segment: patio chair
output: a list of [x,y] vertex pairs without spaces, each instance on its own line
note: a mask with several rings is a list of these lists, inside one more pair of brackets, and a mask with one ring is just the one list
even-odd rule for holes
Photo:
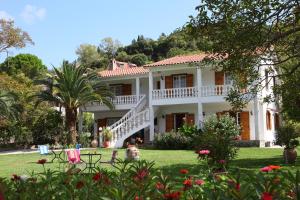
[[102,161],[99,163],[108,164],[114,165],[116,161],[117,157],[118,150],[117,152],[117,150],[113,150],[112,154],[111,159],[110,161],[103,161],[102,163]]
[[41,156],[42,155],[48,155],[49,153],[49,149],[47,145],[39,145],[38,148]]
[[76,164],[81,163],[80,154],[80,150],[78,149],[68,149],[66,150],[69,164]]

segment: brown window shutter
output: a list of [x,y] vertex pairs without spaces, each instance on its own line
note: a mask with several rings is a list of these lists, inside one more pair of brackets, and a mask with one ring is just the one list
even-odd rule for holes
[[220,72],[216,71],[215,72],[215,85],[224,85],[224,72],[222,71],[218,71]]
[[193,87],[193,74],[187,74],[186,79],[186,83],[187,87]]
[[122,90],[122,94],[125,95],[132,95],[131,84],[123,84]]
[[280,114],[276,113],[275,112],[274,121],[275,130],[279,130],[278,129],[280,126],[280,120],[279,115]]
[[194,125],[195,123],[195,119],[194,114],[187,114],[187,124],[190,125]]
[[98,123],[97,121],[98,126],[98,130],[97,130],[98,132],[100,127],[103,127],[101,128],[106,127],[107,123],[107,119],[105,118],[103,119],[98,119]]
[[173,88],[173,76],[165,76],[165,87],[166,89],[171,88]]
[[241,132],[241,136],[242,140],[250,140],[250,133],[249,118],[249,112],[241,112],[240,114]]
[[271,123],[271,114],[268,110],[266,113],[266,122],[267,130],[271,130],[272,126]]
[[167,114],[166,117],[166,132],[169,132],[173,130],[174,128],[174,115],[172,114]]

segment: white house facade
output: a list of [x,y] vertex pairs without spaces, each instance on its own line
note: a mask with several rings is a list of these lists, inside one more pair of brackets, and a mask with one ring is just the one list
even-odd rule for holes
[[[221,115],[227,113],[231,108],[225,98],[232,87],[232,79],[221,71],[215,71],[213,66],[205,65],[203,61],[207,54],[199,54],[195,55],[178,56],[140,67],[138,67],[125,63],[114,61],[112,69],[99,72],[99,76],[107,83],[115,94],[115,98],[112,100],[115,106],[115,110],[110,110],[100,102],[91,102],[87,105],[80,108],[80,113],[85,112],[90,112],[94,113],[95,124],[94,128],[96,135],[100,127],[110,127],[113,134],[112,140],[110,146],[114,148],[122,147],[125,141],[129,138],[138,133],[142,136],[145,141],[149,142],[153,141],[155,134],[159,133],[166,134],[173,130],[177,130],[185,122],[189,124],[196,124],[199,128],[207,116],[214,114]],[[272,81],[267,81],[268,86],[252,100],[248,104],[241,112],[235,114],[236,121],[241,127],[241,140],[255,140],[259,141],[260,146],[273,143],[275,130],[279,125],[279,120],[278,109],[275,103],[263,103],[263,96],[272,91]],[[264,75],[265,70],[261,68],[261,74]],[[79,126],[79,130],[82,123],[80,119]]]

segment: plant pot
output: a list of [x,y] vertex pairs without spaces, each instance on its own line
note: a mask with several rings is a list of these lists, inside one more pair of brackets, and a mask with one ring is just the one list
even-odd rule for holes
[[284,160],[286,164],[294,164],[296,161],[297,156],[297,152],[294,148],[292,149],[284,149],[284,153],[283,154]]
[[95,138],[93,141],[92,139],[91,146],[93,148],[99,147],[98,146],[98,142]]
[[110,141],[105,141],[103,145],[106,149],[107,148],[110,146]]

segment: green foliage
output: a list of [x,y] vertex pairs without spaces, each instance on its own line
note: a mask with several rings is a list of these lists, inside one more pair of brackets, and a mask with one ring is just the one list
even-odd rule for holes
[[180,132],[167,132],[169,133],[157,134],[155,135],[154,142],[154,147],[157,149],[176,149],[180,150],[185,149],[191,149],[193,148],[192,143],[192,138]]
[[112,138],[112,133],[109,127],[107,127],[103,129],[102,134],[104,141],[110,141]]
[[105,57],[100,55],[97,50],[97,46],[95,45],[85,44],[81,44],[76,50],[76,55],[77,53],[79,63],[84,66],[90,68],[94,69],[95,68],[101,68],[102,66],[102,62],[101,64],[102,59],[105,59]]
[[[297,124],[291,122],[287,122],[287,123],[278,129],[275,136],[276,144],[285,147],[285,149],[292,149],[298,146],[299,144],[298,138],[300,137],[300,130],[297,130],[296,128]],[[299,125],[298,126],[299,128]]]
[[18,199],[30,199],[34,200],[41,199],[104,199],[112,199],[116,200],[131,199],[171,199],[175,200],[194,199],[204,200],[215,199],[249,200],[256,199],[280,199],[284,200],[293,199],[299,199],[300,172],[293,173],[289,171],[273,165],[264,167],[269,172],[241,173],[238,170],[226,173],[212,173],[210,169],[205,167],[205,161],[199,170],[199,174],[194,176],[190,174],[189,169],[182,169],[172,176],[166,176],[160,171],[154,168],[154,162],[150,162],[143,160],[132,162],[118,160],[113,171],[108,171],[102,168],[98,168],[96,172],[91,174],[83,174],[79,168],[71,167],[65,172],[45,170],[41,173],[33,173],[29,176],[21,176],[14,174],[10,179],[0,178],[0,197],[7,200]]
[[137,65],[137,66],[141,66],[146,64],[148,62],[148,58],[145,54],[141,53],[137,54],[136,54],[131,57],[131,62]]
[[30,54],[19,54],[13,57],[9,57],[1,64],[0,65],[0,72],[4,72],[11,76],[15,76],[21,73],[25,73],[23,74],[30,79],[34,79],[39,78],[45,75],[47,71],[47,68],[37,56]]
[[41,83],[45,85],[47,89],[39,92],[36,94],[37,100],[38,99],[37,103],[45,101],[49,102],[55,105],[63,106],[65,108],[66,116],[66,127],[70,134],[70,138],[69,142],[76,145],[76,137],[77,133],[76,129],[77,113],[77,109],[82,106],[89,102],[96,101],[102,102],[110,108],[112,109],[113,105],[108,97],[113,97],[112,93],[109,89],[107,85],[100,80],[96,73],[89,73],[86,67],[68,63],[69,62],[64,62],[61,69],[54,68],[54,74],[46,80],[40,81]]
[[55,142],[59,142],[58,140],[61,135],[63,131],[63,119],[61,115],[62,114],[55,110],[48,110],[48,112],[42,113],[39,118],[35,121],[33,125],[32,130],[33,143],[38,145],[45,144],[55,144]]
[[216,115],[212,115],[205,120],[202,131],[199,135],[195,140],[195,146],[197,150],[209,150],[210,152],[209,157],[209,161],[211,165],[217,165],[220,160],[225,160],[227,164],[230,161],[236,157],[238,148],[235,145],[234,139],[240,134],[240,130],[236,123],[234,119],[227,115],[223,116],[222,115],[219,119]]
[[79,139],[78,144],[79,142],[82,146],[83,147],[87,148],[90,147],[91,141],[91,133],[89,132],[83,132],[79,134]]
[[190,137],[194,136],[194,135],[199,133],[202,130],[198,130],[196,125],[190,125],[186,123],[184,123],[184,125],[177,130],[182,133],[184,135]]

